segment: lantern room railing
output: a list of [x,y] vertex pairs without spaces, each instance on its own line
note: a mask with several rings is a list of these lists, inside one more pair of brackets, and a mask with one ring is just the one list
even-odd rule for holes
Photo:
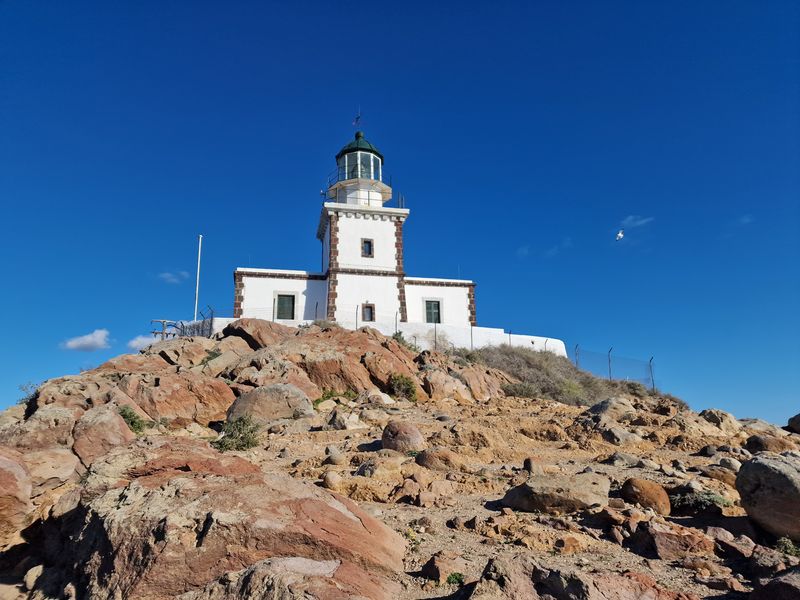
[[338,182],[356,179],[369,179],[386,183],[388,179],[387,185],[391,185],[391,180],[381,168],[378,173],[371,173],[367,166],[354,165],[349,167],[340,166],[329,174],[327,181],[328,188]]

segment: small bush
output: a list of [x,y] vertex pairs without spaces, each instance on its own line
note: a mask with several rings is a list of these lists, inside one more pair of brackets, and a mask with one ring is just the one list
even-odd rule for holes
[[200,362],[200,366],[203,366],[207,364],[211,361],[219,357],[222,353],[217,350],[210,350],[206,352],[206,357]]
[[119,407],[118,412],[131,431],[138,435],[143,433],[148,424],[144,419],[140,416],[129,406],[126,405]]
[[18,386],[18,388],[24,395],[17,400],[17,404],[24,404],[26,405],[36,397],[38,392],[38,387],[42,384],[36,384],[30,381],[25,383]]
[[421,352],[419,346],[408,340],[404,336],[402,332],[398,331],[391,337],[401,345],[413,352],[417,353]]
[[699,513],[705,512],[713,507],[728,507],[732,506],[732,502],[726,498],[720,495],[709,491],[703,492],[678,494],[670,497],[670,501],[673,509],[680,512]]
[[776,550],[788,555],[796,557],[800,557],[800,547],[795,544],[790,538],[786,537],[782,537],[777,540],[776,546]]
[[211,442],[212,447],[221,452],[233,450],[238,451],[248,450],[258,445],[258,434],[261,427],[253,421],[250,415],[244,415],[231,421],[227,421],[223,427],[223,437]]
[[449,574],[446,580],[447,584],[453,584],[461,586],[464,582],[464,574],[457,572]]
[[315,320],[310,324],[320,327],[321,329],[325,329],[340,328],[339,324],[333,321],[327,320]]
[[390,393],[397,398],[405,399],[415,403],[416,400],[416,386],[414,382],[410,377],[400,374],[391,374],[389,380],[389,385]]

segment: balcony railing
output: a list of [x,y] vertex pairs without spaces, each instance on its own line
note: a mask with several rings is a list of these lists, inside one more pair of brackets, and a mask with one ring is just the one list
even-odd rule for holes
[[362,179],[370,179],[383,182],[391,181],[391,178],[386,175],[381,168],[378,173],[371,173],[368,166],[353,165],[348,168],[343,167],[339,167],[330,173],[328,177],[327,186],[329,187],[338,182],[361,178]]

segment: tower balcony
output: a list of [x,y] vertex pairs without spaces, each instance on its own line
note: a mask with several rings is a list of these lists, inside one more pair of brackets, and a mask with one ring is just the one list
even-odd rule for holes
[[387,176],[383,171],[382,166],[377,166],[377,172],[373,172],[367,165],[351,165],[349,168],[345,166],[340,166],[332,171],[327,178],[327,187],[329,188],[340,182],[355,182],[357,180],[376,181],[382,183],[389,181],[385,185],[391,186],[391,177]]

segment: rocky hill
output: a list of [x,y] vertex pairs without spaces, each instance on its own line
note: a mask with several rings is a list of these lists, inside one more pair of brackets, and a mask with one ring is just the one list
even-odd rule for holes
[[[136,355],[122,355],[88,372],[46,381],[27,402],[0,413],[0,599],[180,599],[184,600],[398,598],[607,600],[716,598],[800,599],[800,416],[784,428],[710,409],[697,414],[675,399],[631,384],[605,384],[562,363],[548,364],[535,355],[525,364],[538,382],[521,381],[512,357],[420,353],[373,330],[350,331],[326,325],[294,329],[247,318],[230,324],[218,339],[184,338],[157,343]],[[566,390],[569,404],[552,400]]]

